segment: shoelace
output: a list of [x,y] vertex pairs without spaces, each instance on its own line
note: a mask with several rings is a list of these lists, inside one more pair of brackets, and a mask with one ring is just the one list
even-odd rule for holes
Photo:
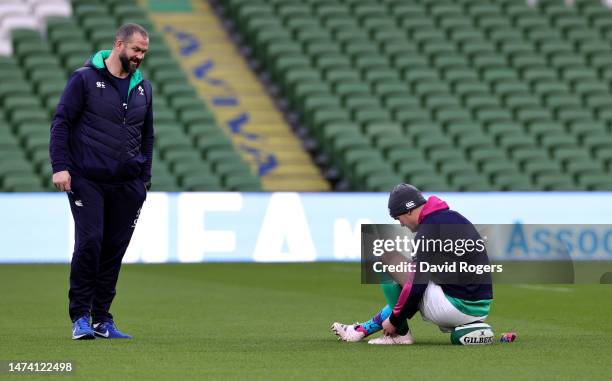
[[117,327],[114,322],[115,321],[109,321],[104,323],[106,328],[107,329],[112,332],[117,332],[119,331]]
[[82,318],[77,320],[77,325],[79,329],[84,330],[90,329],[90,327],[88,319],[84,318]]
[[113,321],[105,321],[100,324],[100,327],[106,330],[111,331],[116,331],[117,329]]

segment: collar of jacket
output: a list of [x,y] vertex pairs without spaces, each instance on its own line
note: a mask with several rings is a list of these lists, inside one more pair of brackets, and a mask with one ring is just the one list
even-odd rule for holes
[[[94,54],[90,59],[91,66],[99,70],[105,68],[104,60],[110,56],[112,50],[101,50]],[[142,73],[138,68],[132,74],[129,85],[128,94],[130,94],[133,88],[137,86],[143,79]]]
[[418,218],[418,225],[428,216],[433,213],[441,210],[445,210],[449,209],[448,204],[444,201],[435,196],[430,196],[422,209]]

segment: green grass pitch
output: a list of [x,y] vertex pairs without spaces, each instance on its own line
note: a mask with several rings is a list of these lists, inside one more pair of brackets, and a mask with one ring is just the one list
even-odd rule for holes
[[541,286],[499,285],[495,287],[495,300],[489,321],[499,338],[501,332],[513,330],[519,334],[517,342],[479,347],[451,346],[448,337],[416,316],[411,325],[417,345],[372,347],[364,343],[341,343],[330,333],[329,326],[334,321],[352,322],[367,319],[381,307],[384,299],[378,287],[361,285],[358,264],[319,263],[315,264],[208,264],[186,265],[127,265],[123,268],[113,309],[119,328],[136,336],[132,341],[71,341],[67,311],[68,265],[0,265],[0,360],[70,360],[76,363],[74,376],[42,376],[46,379],[85,379],[92,380],[155,379],[316,380],[430,379],[461,380],[492,378],[496,380],[548,379],[553,380],[609,380],[612,373],[612,285],[559,285]]

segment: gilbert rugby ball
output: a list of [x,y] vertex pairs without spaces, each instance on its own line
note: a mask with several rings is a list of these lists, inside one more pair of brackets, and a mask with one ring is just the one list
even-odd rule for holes
[[452,332],[450,338],[452,344],[459,345],[483,345],[492,344],[494,340],[494,333],[490,325],[483,323],[473,323],[457,327]]

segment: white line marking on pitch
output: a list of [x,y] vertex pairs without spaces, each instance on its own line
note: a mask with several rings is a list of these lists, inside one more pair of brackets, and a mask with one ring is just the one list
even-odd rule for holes
[[520,288],[539,291],[545,291],[564,292],[574,292],[574,289],[563,287],[544,286],[532,285],[515,285],[515,287]]

